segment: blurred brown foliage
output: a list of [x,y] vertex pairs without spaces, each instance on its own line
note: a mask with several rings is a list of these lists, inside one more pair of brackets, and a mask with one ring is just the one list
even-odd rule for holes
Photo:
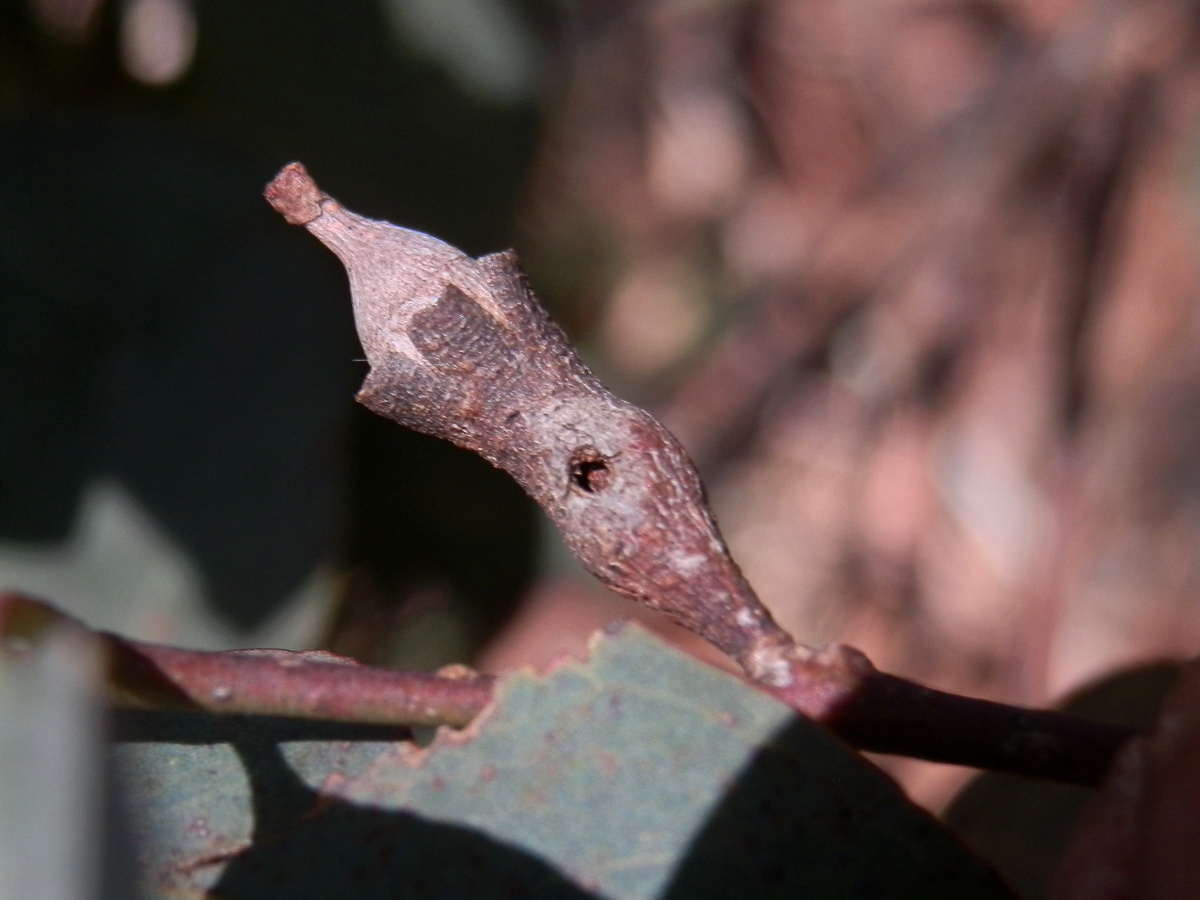
[[843,641],[859,646],[880,666],[951,690],[1041,705],[1081,681],[1132,660],[1194,652],[1200,644],[1200,308],[1196,168],[1200,114],[1200,9],[1182,0],[796,2],[792,0],[656,0],[584,4],[564,56],[565,74],[551,108],[525,217],[534,283],[565,286],[596,303],[597,363],[609,381],[657,411],[696,456],[735,556],[767,604],[805,642]]

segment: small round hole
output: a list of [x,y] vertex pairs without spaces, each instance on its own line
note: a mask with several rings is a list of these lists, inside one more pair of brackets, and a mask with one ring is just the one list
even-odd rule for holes
[[572,455],[570,467],[570,477],[572,485],[586,493],[599,493],[607,488],[611,480],[610,461],[594,447],[587,446],[577,449]]

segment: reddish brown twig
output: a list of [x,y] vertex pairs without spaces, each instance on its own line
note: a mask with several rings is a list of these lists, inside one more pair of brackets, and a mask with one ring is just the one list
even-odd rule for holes
[[206,652],[150,644],[88,629],[84,624],[42,602],[14,593],[0,595],[0,638],[10,651],[20,652],[22,645],[35,643],[50,628],[71,628],[86,631],[98,639],[107,661],[107,688],[111,700],[118,705],[165,709],[280,716],[384,725],[466,725],[492,698],[494,677],[476,674],[454,677],[421,672],[386,670],[362,666],[349,659],[322,652],[296,652],[277,650]]
[[544,507],[584,566],[610,588],[656,610],[703,637],[737,661],[759,686],[864,748],[1084,782],[1095,780],[1130,730],[944,694],[877,672],[861,652],[841,645],[812,650],[799,645],[772,619],[731,559],[707,507],[698,475],[680,444],[648,413],[616,398],[592,376],[535,299],[511,252],[474,259],[430,236],[353,214],[320,190],[300,163],[285,167],[265,191],[269,201],[290,223],[303,225],[340,257],[350,277],[357,327],[371,368],[358,400],[380,415],[475,451],[510,474]]
[[818,720],[852,745],[863,750],[1086,785],[1101,783],[1117,751],[1138,732],[1135,728],[1051,711],[1028,709],[939,691],[877,670],[850,689]]
[[[0,595],[0,638],[8,650],[17,652],[54,626],[86,630],[100,642],[108,660],[107,688],[112,701],[123,706],[294,717],[366,724],[465,726],[491,701],[496,679],[481,675],[462,677],[369,668],[330,654],[277,651],[202,652],[149,644],[90,629],[49,605],[15,593]],[[943,693],[872,670],[857,678],[817,659],[812,674],[801,683],[821,686],[804,697],[775,694],[794,706],[802,706],[810,715],[858,748],[1083,784],[1098,784],[1117,749],[1136,732],[1132,729],[1050,712],[1028,710]]]
[[357,216],[321,192],[300,163],[287,166],[266,189],[267,199],[290,223],[303,225],[338,255],[349,273],[357,327],[371,369],[357,398],[370,409],[401,424],[472,449],[513,476],[547,512],[584,566],[611,589],[653,608],[701,636],[732,657],[756,680],[781,687],[792,683],[791,662],[806,655],[761,604],[730,557],[706,505],[699,477],[680,444],[650,414],[615,397],[588,371],[533,296],[511,251],[475,259],[428,235]]

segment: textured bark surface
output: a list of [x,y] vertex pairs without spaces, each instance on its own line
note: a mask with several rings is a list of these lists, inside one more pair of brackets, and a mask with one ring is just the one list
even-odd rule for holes
[[303,167],[296,162],[283,169],[265,192],[269,201],[291,224],[302,224],[338,255],[348,271],[359,334],[371,368],[358,397],[368,408],[401,424],[469,448],[512,475],[547,512],[584,566],[608,587],[671,618],[734,658],[760,687],[863,748],[1094,784],[1131,730],[1047,712],[1040,713],[935,691],[877,671],[859,650],[836,644],[812,650],[796,644],[763,606],[728,553],[710,513],[698,475],[680,443],[648,413],[611,395],[581,362],[533,296],[511,252],[474,259],[429,235],[357,216],[320,191]]
[[268,190],[268,198],[291,224],[302,224],[339,256],[349,272],[358,329],[371,368],[358,400],[381,416],[472,450],[512,475],[550,516],[584,566],[610,588],[656,610],[703,637],[739,662],[751,676],[782,687],[791,680],[786,656],[795,655],[791,639],[772,619],[730,558],[706,504],[699,477],[679,442],[646,412],[613,396],[586,368],[534,298],[512,252],[473,258],[428,235],[358,216],[321,193],[300,165],[287,166]]

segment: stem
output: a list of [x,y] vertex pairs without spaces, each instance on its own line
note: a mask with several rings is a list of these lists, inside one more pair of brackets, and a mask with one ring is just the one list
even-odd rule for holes
[[154,645],[92,630],[79,621],[42,602],[14,593],[0,595],[0,637],[8,651],[19,653],[52,628],[68,628],[92,635],[107,658],[106,686],[111,701],[116,705],[146,708],[265,715],[385,725],[466,725],[490,702],[495,678],[475,673],[462,678],[429,673],[371,668],[329,653],[268,650],[209,652]]
[[1100,785],[1117,751],[1139,731],[1134,728],[1046,710],[1034,710],[943,692],[876,670],[846,689],[816,719],[858,749],[1084,785]]
[[[152,645],[93,630],[49,605],[16,593],[0,594],[0,639],[10,652],[20,653],[53,627],[69,627],[98,639],[108,658],[107,686],[111,701],[119,705],[145,708],[267,715],[365,724],[465,726],[492,701],[496,678],[475,674],[466,677],[370,668],[328,653],[269,650],[206,652]],[[1117,750],[1138,731],[1131,728],[1048,711],[1036,711],[941,692],[846,661],[843,648],[816,652],[805,664],[814,669],[797,683],[820,690],[763,689],[824,725],[856,748],[1086,785],[1098,785]]]
[[548,513],[581,563],[608,587],[659,612],[701,636],[738,662],[756,685],[865,749],[1085,782],[1096,781],[1131,730],[945,694],[876,671],[862,652],[841,645],[812,650],[796,643],[773,619],[731,558],[706,503],[698,474],[680,443],[648,413],[614,397],[583,364],[538,303],[511,252],[474,259],[434,237],[353,214],[320,190],[301,164],[286,166],[266,189],[267,200],[292,224],[303,225],[342,260],[350,279],[357,327],[371,368],[358,399],[370,409],[401,424],[469,448],[511,474]]

